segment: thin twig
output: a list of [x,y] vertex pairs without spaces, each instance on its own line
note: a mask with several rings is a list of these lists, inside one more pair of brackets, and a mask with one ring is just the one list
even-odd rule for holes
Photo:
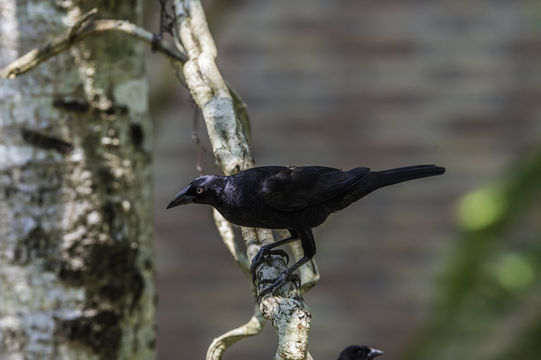
[[96,15],[98,11],[97,8],[94,8],[84,14],[78,19],[76,21],[69,30],[68,33],[68,38],[71,39],[75,36],[76,32],[80,29],[80,27],[92,17]]
[[244,338],[256,335],[260,333],[266,323],[266,319],[261,314],[257,306],[254,309],[254,314],[248,322],[239,327],[229,331],[213,340],[207,351],[206,360],[212,360],[221,359],[223,354],[227,348]]
[[[80,24],[78,29],[74,32],[70,30],[63,34],[48,42],[39,48],[30,51],[1,70],[0,71],[0,76],[12,79],[31,70],[41,63],[58,54],[64,51],[74,44],[99,33],[112,32],[120,32],[141,40],[151,45],[154,38],[154,34],[127,21],[119,20],[95,20],[90,22]],[[187,55],[182,53],[163,40],[156,41],[156,50],[177,61],[184,63],[187,59]]]

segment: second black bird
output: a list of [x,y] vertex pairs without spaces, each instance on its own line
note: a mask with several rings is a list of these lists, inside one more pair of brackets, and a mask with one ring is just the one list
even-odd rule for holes
[[230,222],[240,226],[271,229],[288,229],[292,237],[261,247],[251,264],[252,275],[255,275],[255,270],[265,257],[272,253],[271,249],[295,240],[300,239],[304,253],[301,259],[282,273],[258,295],[261,296],[272,291],[284,283],[293,272],[312,258],[316,254],[316,249],[312,229],[324,222],[331,213],[341,210],[375,190],[382,187],[414,179],[442,174],[446,169],[433,165],[417,165],[381,171],[372,171],[364,166],[345,171],[333,168],[316,166],[294,167],[269,166],[252,168],[230,176],[205,175],[194,180],[176,195],[166,208],[191,203],[198,203],[212,205]]
[[340,354],[338,360],[372,360],[376,357],[383,354],[381,350],[371,348],[365,345],[357,346],[359,345],[351,345],[344,349]]

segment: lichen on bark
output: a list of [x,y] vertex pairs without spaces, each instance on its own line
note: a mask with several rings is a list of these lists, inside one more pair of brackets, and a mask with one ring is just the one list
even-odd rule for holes
[[[151,199],[150,148],[151,130],[147,113],[141,45],[113,37],[78,45],[20,78],[0,82],[0,159],[0,321],[0,359],[151,359],[155,353],[154,314],[155,297],[150,209]],[[9,24],[0,28],[0,62],[2,66],[15,59],[19,51],[39,45],[48,35],[66,31],[83,11],[96,3],[89,1],[61,1],[54,3],[35,0],[22,2],[8,1],[0,4],[0,23]],[[111,16],[135,20],[141,17],[141,1],[117,1],[100,10]]]

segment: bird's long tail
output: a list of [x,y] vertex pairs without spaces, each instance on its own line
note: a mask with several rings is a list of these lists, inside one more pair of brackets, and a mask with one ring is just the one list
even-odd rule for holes
[[333,208],[333,212],[342,209],[379,188],[414,179],[432,176],[439,175],[445,172],[445,168],[434,165],[417,165],[380,171],[370,171],[356,183],[352,186],[350,191],[346,192],[343,197],[338,198]]
[[414,166],[411,166],[371,172],[368,176],[372,186],[375,186],[372,191],[378,188],[398,183],[415,179],[443,174],[445,172],[445,168],[434,165],[418,165]]

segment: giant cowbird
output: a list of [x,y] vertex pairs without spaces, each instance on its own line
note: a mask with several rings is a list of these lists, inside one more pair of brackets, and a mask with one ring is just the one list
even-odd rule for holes
[[315,166],[293,167],[269,166],[252,168],[229,176],[205,175],[196,179],[178,193],[168,205],[167,209],[181,204],[196,203],[207,204],[214,207],[230,222],[240,226],[271,229],[288,229],[291,237],[263,246],[252,260],[251,271],[255,281],[255,271],[268,255],[279,252],[271,249],[295,240],[300,239],[304,254],[300,260],[283,272],[259,293],[260,297],[272,291],[284,283],[295,270],[310,260],[316,254],[316,249],[312,229],[324,222],[331,213],[341,210],[378,188],[409,180],[442,174],[446,169],[433,165],[417,165],[381,171],[373,171],[365,167],[358,167],[345,172],[334,168]]
[[340,354],[337,360],[371,360],[377,356],[378,356],[384,353],[379,350],[371,348],[365,345],[360,346],[356,345],[352,345],[345,348]]

